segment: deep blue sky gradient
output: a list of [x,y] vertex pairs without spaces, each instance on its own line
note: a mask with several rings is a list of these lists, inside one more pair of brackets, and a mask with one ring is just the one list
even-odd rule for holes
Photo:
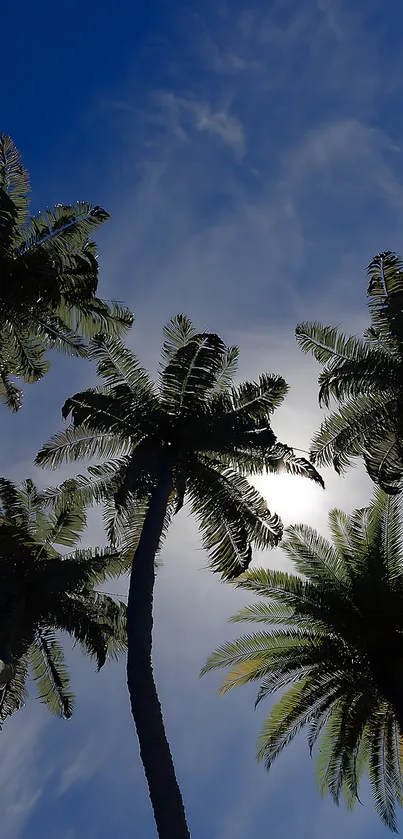
[[[290,407],[279,413],[278,432],[285,441],[305,447],[317,422],[315,366],[296,351],[293,336],[294,324],[302,318],[323,319],[359,331],[365,323],[365,266],[375,252],[388,248],[403,251],[403,103],[402,4],[396,0],[351,3],[346,0],[279,0],[275,2],[96,2],[34,5],[23,0],[2,10],[1,130],[11,135],[22,152],[33,183],[32,209],[82,199],[103,205],[113,217],[98,234],[102,295],[127,300],[138,316],[128,343],[154,368],[164,320],[185,309],[201,328],[210,327],[242,345],[242,375],[253,377],[264,369],[283,373],[291,383]],[[246,599],[208,574],[195,530],[184,513],[174,525],[157,584],[155,662],[168,730],[187,804],[193,839],[309,838],[350,836],[354,839],[386,838],[364,790],[364,804],[352,815],[317,795],[313,766],[302,737],[267,775],[254,759],[255,739],[266,709],[253,712],[254,690],[244,689],[218,700],[218,678],[197,679],[200,668],[212,647],[235,634],[225,620]],[[128,708],[122,663],[97,675],[75,650],[69,655],[78,699],[77,713],[69,724],[50,719],[33,699],[5,728],[0,737],[0,797],[7,839],[110,839],[111,835],[152,839],[155,835]],[[93,381],[91,366],[56,357],[49,376],[27,392],[23,411],[15,418],[1,411],[0,457],[6,474],[17,479],[33,473],[32,458],[43,441],[60,426],[60,405],[72,391]],[[357,471],[341,481],[330,475],[328,495],[301,488],[300,500],[267,484],[268,500],[289,522],[299,515],[322,528],[327,507],[360,505],[368,499],[369,485]],[[87,541],[103,541],[99,520],[93,519]],[[40,473],[38,480],[56,482],[56,476]]]

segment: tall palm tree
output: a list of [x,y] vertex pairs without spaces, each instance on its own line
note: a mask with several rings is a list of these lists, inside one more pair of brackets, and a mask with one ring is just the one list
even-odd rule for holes
[[233,386],[238,354],[237,347],[226,347],[217,334],[197,333],[189,319],[180,314],[166,325],[158,385],[154,385],[135,357],[116,340],[100,337],[93,342],[91,353],[105,386],[77,394],[66,401],[62,415],[72,417],[72,424],[43,447],[36,462],[56,468],[64,461],[97,456],[113,459],[90,469],[91,478],[82,477],[77,480],[82,501],[107,499],[106,514],[111,539],[132,552],[133,557],[127,614],[128,636],[128,683],[132,710],[160,839],[182,839],[189,836],[183,804],[166,736],[151,664],[153,615],[154,561],[161,539],[173,514],[178,512],[186,501],[198,522],[212,569],[227,580],[243,572],[251,560],[252,546],[262,549],[276,545],[283,534],[279,516],[270,513],[263,498],[247,481],[245,474],[284,470],[323,482],[309,461],[297,458],[291,449],[277,442],[270,425],[271,414],[283,399],[288,387],[282,377],[264,374],[256,381]]
[[308,741],[311,752],[318,738],[317,775],[321,792],[329,791],[337,804],[342,794],[351,808],[358,797],[360,780],[364,772],[368,773],[377,812],[387,826],[396,832],[395,803],[403,804],[403,525],[400,501],[377,488],[371,506],[355,511],[350,517],[337,509],[328,514],[333,545],[309,527],[301,525],[288,528],[282,546],[302,577],[278,571],[253,569],[237,581],[238,586],[266,598],[240,610],[231,620],[268,625],[260,631],[221,645],[210,657],[202,672],[229,666],[220,693],[252,681],[260,681],[256,704],[281,688],[287,688],[263,725],[258,742],[258,758],[269,768],[281,751],[303,727],[308,727]]
[[375,256],[368,268],[369,281],[367,294],[371,323],[362,338],[347,337],[337,329],[317,322],[299,324],[296,329],[297,341],[304,352],[311,352],[324,367],[319,377],[319,404],[328,408],[333,398],[339,403],[337,409],[326,418],[312,442],[311,455],[313,462],[321,466],[332,464],[338,473],[342,473],[355,457],[363,457],[368,475],[387,492],[397,492],[403,476],[403,261],[391,252],[386,252]]
[[[122,564],[116,552],[109,549],[94,549],[80,550],[75,547],[85,526],[86,517],[82,507],[66,490],[52,500],[38,491],[30,478],[18,486],[3,478],[0,482],[0,724],[25,703],[27,678],[30,671],[36,682],[40,699],[58,716],[70,719],[75,705],[58,631],[67,632],[101,668],[108,657],[114,657],[126,647],[125,607],[108,596],[97,591],[95,587],[121,572]],[[70,550],[64,556],[60,552],[64,547]]]
[[0,134],[0,398],[15,412],[22,406],[22,393],[10,377],[22,378],[26,382],[35,382],[49,370],[49,362],[45,357],[47,349],[53,348],[78,356],[86,355],[88,338],[101,331],[119,335],[130,326],[133,320],[131,312],[118,303],[108,304],[96,296],[98,281],[98,264],[95,244],[89,237],[109,216],[102,208],[79,201],[75,206],[59,204],[33,217],[29,216],[29,179],[19,153],[10,137]]

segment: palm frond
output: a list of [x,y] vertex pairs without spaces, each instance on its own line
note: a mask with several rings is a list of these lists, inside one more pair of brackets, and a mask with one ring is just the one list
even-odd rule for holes
[[403,472],[403,449],[401,436],[399,428],[392,428],[388,429],[384,427],[378,433],[374,433],[367,446],[363,456],[366,469],[371,479],[389,494],[397,494],[402,491],[401,481]]
[[15,222],[19,225],[24,225],[26,221],[28,213],[30,186],[28,172],[23,166],[21,156],[10,137],[4,134],[0,134],[0,189],[11,199],[16,210]]
[[[101,207],[92,205],[86,202],[79,201],[74,205],[65,205],[59,204],[50,209],[39,213],[31,219],[28,228],[28,233],[23,251],[26,254],[38,248],[45,250],[53,256],[60,257],[68,256],[71,251],[78,250],[85,245],[91,233],[109,218],[109,214]],[[92,288],[90,294],[95,292],[96,288]]]
[[29,659],[33,677],[37,685],[40,700],[45,704],[53,714],[67,719],[71,718],[74,708],[74,696],[70,689],[70,680],[62,648],[53,631],[43,628],[29,648]]
[[110,301],[103,300],[93,296],[90,301],[74,306],[60,301],[55,313],[65,327],[82,335],[84,339],[93,339],[100,334],[105,334],[117,339],[127,332],[134,323],[134,313],[120,302],[114,300]]
[[26,684],[28,672],[28,658],[24,654],[16,663],[16,671],[14,676],[11,681],[6,684],[0,692],[0,726],[6,719],[24,706],[28,695]]
[[397,778],[401,796],[401,766],[397,765],[397,757],[394,752],[395,736],[395,727],[396,723],[392,709],[388,709],[385,705],[379,709],[376,709],[368,724],[368,736],[371,740],[371,745],[369,749],[368,767],[371,789],[377,813],[385,825],[392,831],[397,833],[396,810],[395,806],[396,796],[396,778]]
[[368,266],[367,273],[369,279],[367,292],[369,309],[371,314],[372,327],[382,335],[389,335],[397,344],[401,346],[403,335],[402,302],[403,296],[403,280],[402,259],[392,252],[388,251],[376,255]]
[[76,460],[88,460],[94,456],[110,458],[129,453],[131,447],[130,440],[120,437],[114,432],[104,432],[85,426],[69,426],[66,430],[56,433],[40,450],[35,459],[35,464],[56,469],[65,462]]
[[15,414],[22,406],[23,395],[22,390],[15,385],[10,379],[9,374],[4,367],[0,358],[0,400]]
[[187,488],[192,510],[199,523],[202,532],[203,544],[209,555],[211,566],[226,578],[236,576],[246,570],[251,558],[251,553],[249,549],[252,545],[259,549],[275,546],[280,541],[282,534],[282,525],[278,515],[270,513],[262,496],[250,485],[246,479],[232,470],[227,469],[221,473],[199,459],[193,470],[189,470],[187,484]]
[[319,321],[298,323],[295,332],[297,342],[304,353],[312,353],[317,361],[323,365],[339,365],[344,362],[356,361],[365,358],[367,348],[365,341],[354,336],[349,337],[338,331],[338,327],[325,326]]
[[324,490],[325,486],[323,478],[313,465],[308,459],[297,456],[292,448],[282,443],[275,443],[267,452],[262,459],[262,464],[266,471],[270,473],[279,474],[284,473],[292,475],[306,477],[318,483]]
[[273,762],[281,752],[295,737],[299,732],[328,702],[330,697],[335,700],[341,691],[337,678],[333,684],[326,679],[316,678],[317,679],[302,678],[288,689],[272,709],[270,715],[263,724],[259,733],[257,757],[259,761],[263,761],[266,769],[270,769]]
[[217,376],[212,392],[213,396],[220,393],[227,393],[230,389],[233,383],[233,380],[238,368],[239,350],[238,346],[231,346],[226,348],[222,361],[221,368]]
[[197,407],[213,389],[221,370],[226,348],[219,336],[211,333],[202,333],[194,336],[175,352],[175,354],[160,373],[160,394],[162,403],[167,411],[173,414],[186,412]]
[[98,375],[103,379],[107,388],[126,388],[136,396],[137,400],[146,406],[151,402],[156,402],[153,398],[153,386],[148,373],[141,367],[138,358],[118,340],[111,336],[97,335],[92,341],[89,355],[96,363]]
[[358,397],[342,405],[339,409],[324,420],[319,431],[314,437],[311,447],[311,459],[315,464],[323,466],[332,464],[340,475],[351,463],[352,459],[361,456],[366,453],[371,444],[372,436],[381,434],[388,426],[396,410],[395,399],[393,395],[386,399],[374,394],[370,396],[364,396]]
[[170,363],[176,354],[178,350],[185,346],[196,336],[197,332],[190,319],[185,314],[178,314],[164,325],[163,330],[164,341],[161,352],[161,358],[162,370]]
[[311,582],[320,586],[333,587],[347,595],[346,586],[348,580],[342,557],[332,545],[314,529],[305,525],[295,525],[287,528],[285,532],[285,537],[282,543],[282,547],[289,558],[292,559],[298,571],[307,577]]
[[1,516],[10,520],[14,519],[18,521],[23,517],[23,512],[21,507],[21,503],[17,487],[13,482],[3,477],[0,477],[0,494]]
[[246,416],[252,419],[256,419],[261,417],[268,418],[279,407],[283,400],[289,389],[288,385],[281,376],[273,374],[261,374],[257,382],[243,382],[238,387],[233,389],[232,394],[233,410]]

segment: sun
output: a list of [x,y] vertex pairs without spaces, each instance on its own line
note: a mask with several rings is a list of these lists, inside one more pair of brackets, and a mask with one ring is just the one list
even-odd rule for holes
[[265,499],[270,510],[279,514],[285,526],[302,523],[316,527],[323,516],[325,502],[323,489],[313,481],[303,477],[284,474],[276,475],[254,476],[252,482]]

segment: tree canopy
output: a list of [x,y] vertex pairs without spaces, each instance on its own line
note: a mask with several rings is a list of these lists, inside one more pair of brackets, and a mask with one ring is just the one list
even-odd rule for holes
[[109,548],[80,549],[76,547],[86,524],[85,510],[66,490],[53,500],[38,491],[30,478],[18,486],[1,477],[0,482],[0,658],[3,668],[0,678],[0,723],[24,705],[27,694],[26,685],[29,671],[35,680],[39,696],[52,713],[69,719],[73,711],[74,699],[59,632],[69,634],[96,663],[100,669],[108,658],[115,657],[126,648],[125,606],[95,588],[121,573],[122,564],[117,553]]
[[21,157],[10,137],[0,134],[0,398],[15,412],[22,405],[22,392],[13,379],[22,379],[26,382],[36,382],[49,370],[49,361],[45,354],[51,348],[76,356],[86,356],[88,339],[98,332],[120,335],[133,323],[133,315],[125,306],[116,302],[109,303],[96,296],[98,283],[98,262],[95,242],[89,237],[109,216],[105,210],[82,201],[72,205],[59,204],[32,217],[29,213],[30,187],[28,174],[22,163]]
[[256,703],[260,703],[278,690],[285,690],[272,709],[261,730],[258,742],[258,757],[269,769],[282,750],[306,726],[311,753],[317,743],[317,778],[322,793],[328,790],[337,804],[342,795],[350,808],[358,798],[360,782],[364,772],[368,774],[377,812],[387,826],[396,832],[395,804],[403,804],[402,770],[403,700],[402,666],[403,612],[403,522],[399,499],[378,489],[370,506],[356,511],[350,517],[336,508],[329,515],[332,544],[308,526],[297,525],[287,529],[282,546],[299,575],[263,569],[251,569],[237,581],[237,586],[265,598],[240,610],[231,620],[261,625],[262,629],[223,644],[210,656],[202,672],[224,667],[229,668],[220,693],[249,682],[260,682]]
[[356,457],[363,457],[369,476],[387,492],[397,492],[403,475],[403,261],[391,251],[376,255],[368,267],[368,304],[371,321],[362,338],[348,337],[336,328],[316,322],[299,324],[296,329],[297,342],[305,353],[311,352],[323,367],[319,377],[319,403],[328,409],[334,399],[338,404],[336,410],[326,417],[311,444],[311,460],[319,466],[332,464],[338,473],[343,473]]
[[173,488],[166,519],[166,527],[172,515],[180,510],[186,500],[199,525],[212,568],[226,579],[241,573],[250,561],[252,545],[261,549],[277,545],[282,535],[282,525],[278,515],[269,511],[263,498],[247,479],[248,475],[283,471],[308,477],[323,486],[323,479],[309,461],[296,456],[290,447],[277,441],[270,424],[272,414],[283,400],[288,388],[282,376],[263,373],[256,382],[233,383],[238,357],[238,347],[227,347],[216,334],[198,333],[185,315],[178,315],[166,325],[158,381],[155,385],[134,354],[111,336],[96,336],[91,343],[90,356],[96,363],[102,386],[77,393],[65,402],[63,416],[72,420],[67,429],[56,434],[39,452],[36,463],[56,468],[66,461],[100,458],[105,462],[89,468],[89,475],[76,478],[76,488],[82,502],[106,499],[106,516],[109,535],[114,543],[135,550],[153,487],[158,479],[161,464],[167,464],[172,473]]

